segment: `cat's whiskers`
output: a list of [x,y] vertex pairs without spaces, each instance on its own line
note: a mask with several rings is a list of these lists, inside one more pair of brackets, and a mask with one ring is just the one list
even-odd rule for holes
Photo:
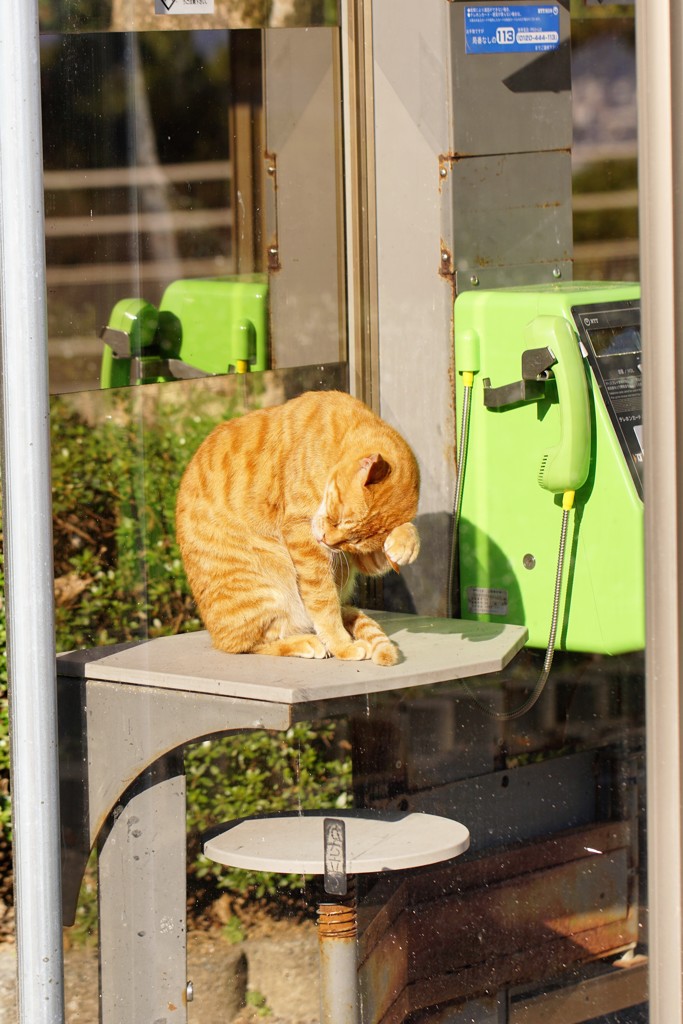
[[335,579],[340,592],[344,590],[351,577],[351,569],[347,554],[342,550],[335,550],[329,549],[332,562]]

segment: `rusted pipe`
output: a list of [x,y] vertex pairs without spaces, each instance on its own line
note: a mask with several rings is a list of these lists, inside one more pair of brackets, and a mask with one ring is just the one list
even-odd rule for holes
[[357,921],[355,885],[350,880],[349,891],[346,896],[332,900],[326,895],[318,902],[317,909],[320,962],[320,1014],[321,1024],[360,1024],[358,990],[356,941],[357,933]]

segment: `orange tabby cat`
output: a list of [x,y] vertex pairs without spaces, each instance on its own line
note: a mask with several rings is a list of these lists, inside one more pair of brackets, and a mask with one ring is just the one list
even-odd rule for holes
[[399,654],[376,622],[348,604],[356,573],[379,575],[417,558],[420,538],[411,522],[418,505],[419,475],[414,455],[400,435],[359,401],[341,392],[310,392],[279,406],[224,422],[212,431],[191,459],[180,484],[176,512],[177,535],[187,577],[205,625],[216,648],[230,653],[251,652],[312,658],[371,659],[379,665],[396,664]]

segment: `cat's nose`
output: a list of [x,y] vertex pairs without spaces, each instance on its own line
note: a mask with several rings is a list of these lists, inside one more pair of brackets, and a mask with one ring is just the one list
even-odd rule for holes
[[318,543],[324,543],[325,541],[324,528],[323,530],[322,524],[319,519],[316,518],[312,520],[311,526],[312,532],[314,537]]

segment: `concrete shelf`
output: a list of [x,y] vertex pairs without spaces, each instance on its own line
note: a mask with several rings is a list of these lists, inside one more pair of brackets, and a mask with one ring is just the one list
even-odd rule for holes
[[313,660],[252,655],[228,655],[212,648],[208,634],[204,631],[59,655],[58,669],[60,675],[244,699],[289,704],[302,703],[381,692],[497,672],[503,669],[527,640],[525,627],[410,615],[371,612],[400,649],[401,659],[395,667],[381,667],[369,662],[345,662],[334,659]]

